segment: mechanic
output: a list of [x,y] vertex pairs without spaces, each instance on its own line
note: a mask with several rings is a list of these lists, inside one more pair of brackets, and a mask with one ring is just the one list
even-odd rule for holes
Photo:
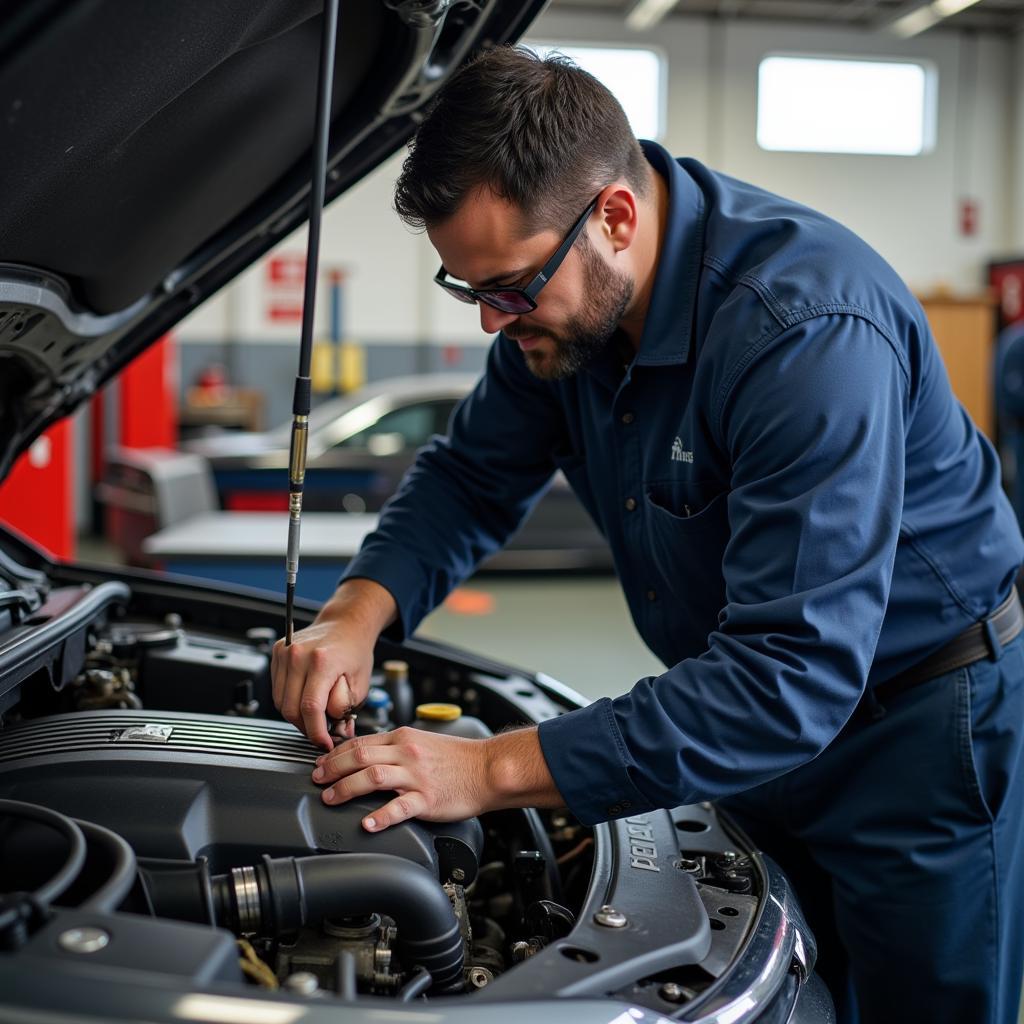
[[[616,100],[594,79],[566,61],[503,48],[477,59],[447,83],[412,143],[396,188],[396,208],[407,224],[423,226],[443,262],[436,281],[457,298],[478,304],[482,328],[496,335],[482,380],[452,416],[449,439],[435,439],[421,453],[314,624],[274,651],[274,694],[282,715],[327,749],[313,775],[329,805],[383,790],[396,792],[362,822],[372,832],[411,817],[454,821],[502,807],[567,807],[585,824],[703,800],[716,799],[791,876],[822,947],[819,967],[847,1021],[1015,1022],[1024,950],[1024,845],[1022,835],[1024,655],[1015,582],[1024,549],[992,449],[955,401],[921,307],[890,267],[862,241],[821,214],[635,140]],[[636,627],[668,671],[636,682],[628,693],[525,729],[475,741],[405,729],[332,743],[325,717],[340,718],[366,696],[377,636],[403,637],[516,528],[556,469],[561,469],[608,539]]]

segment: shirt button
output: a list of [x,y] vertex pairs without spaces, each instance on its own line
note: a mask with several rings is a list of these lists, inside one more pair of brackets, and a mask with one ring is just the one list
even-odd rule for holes
[[622,423],[627,425],[631,424],[634,420],[634,414],[631,412],[625,412],[621,418]]
[[653,589],[649,589],[646,593],[647,599],[652,602],[657,599],[657,592]]
[[631,497],[625,500],[625,507],[627,511],[631,511],[635,510],[637,506],[637,501]]

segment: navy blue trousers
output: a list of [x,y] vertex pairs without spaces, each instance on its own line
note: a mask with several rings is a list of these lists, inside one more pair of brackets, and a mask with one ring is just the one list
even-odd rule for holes
[[841,1024],[1016,1024],[1024,958],[1024,636],[1007,645],[998,660],[983,660],[922,684],[892,699],[879,718],[859,713],[829,747],[811,763],[720,804],[790,876],[819,944],[819,972],[832,991]]

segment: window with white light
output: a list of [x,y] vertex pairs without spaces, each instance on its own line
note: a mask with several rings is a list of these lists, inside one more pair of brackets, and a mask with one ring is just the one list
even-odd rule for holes
[[913,156],[928,152],[933,147],[936,73],[929,65],[914,62],[842,59],[777,55],[764,58],[759,66],[757,128],[757,142],[764,150]]
[[530,44],[530,48],[543,58],[555,52],[563,54],[606,86],[621,104],[636,137],[657,140],[663,136],[665,116],[665,88],[664,59],[656,50],[638,47],[603,47],[578,45]]

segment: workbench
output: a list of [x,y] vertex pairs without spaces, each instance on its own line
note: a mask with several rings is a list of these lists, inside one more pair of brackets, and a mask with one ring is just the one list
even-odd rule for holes
[[[284,512],[240,512],[216,511],[195,516],[152,534],[143,541],[143,549],[148,558],[168,572],[263,589],[283,594],[285,586],[285,555],[289,515]],[[314,512],[304,514],[302,519],[300,563],[296,590],[297,596],[322,602],[334,592],[343,568],[359,549],[364,537],[376,527],[378,515]]]

